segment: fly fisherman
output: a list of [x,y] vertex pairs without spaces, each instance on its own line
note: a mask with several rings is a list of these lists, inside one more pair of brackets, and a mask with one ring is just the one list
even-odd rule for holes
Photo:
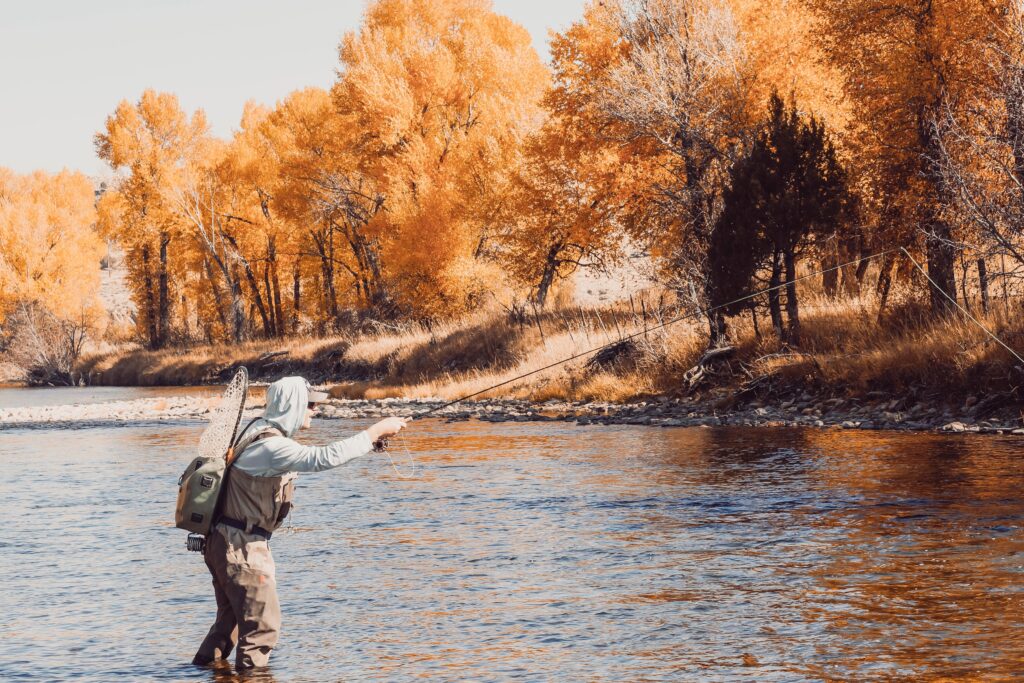
[[312,390],[306,380],[300,377],[287,377],[273,383],[267,388],[265,412],[244,430],[235,447],[236,458],[230,469],[221,498],[219,516],[207,539],[203,557],[213,578],[217,607],[216,619],[194,658],[193,664],[206,665],[219,658],[226,659],[237,641],[236,669],[265,666],[278,639],[281,615],[276,589],[275,568],[268,541],[291,509],[295,474],[331,469],[370,452],[378,440],[398,433],[407,424],[404,418],[387,418],[352,437],[323,446],[303,446],[290,438],[301,428],[309,428],[315,404],[326,399],[328,394]]

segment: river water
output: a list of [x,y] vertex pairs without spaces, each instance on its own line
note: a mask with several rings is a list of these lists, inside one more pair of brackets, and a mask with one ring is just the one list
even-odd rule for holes
[[[410,469],[402,444],[393,453],[402,476],[380,455],[370,455],[331,472],[300,476],[293,524],[272,539],[284,618],[282,639],[262,680],[319,682],[344,680],[731,681],[1021,680],[1024,676],[1024,627],[1021,623],[1024,504],[1020,438],[791,429],[579,427],[562,423],[458,423],[416,422],[403,440],[416,466]],[[169,681],[232,681],[231,669],[201,670],[188,663],[214,615],[212,590],[200,556],[184,551],[185,535],[172,524],[177,478],[192,455],[202,425],[184,423],[73,430],[0,430],[4,527],[0,535],[0,680]],[[348,434],[364,424],[319,420],[301,440],[321,442]]]

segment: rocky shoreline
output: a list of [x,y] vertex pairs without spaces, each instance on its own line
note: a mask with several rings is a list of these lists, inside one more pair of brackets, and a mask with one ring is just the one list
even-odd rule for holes
[[[872,430],[966,432],[997,434],[1024,434],[1020,421],[1005,414],[981,418],[975,408],[980,402],[968,400],[962,411],[919,404],[904,407],[899,400],[816,399],[806,395],[771,404],[755,401],[727,410],[717,409],[712,402],[687,399],[657,398],[647,402],[627,403],[549,401],[542,403],[504,399],[483,400],[448,406],[441,399],[330,400],[319,406],[316,417],[324,419],[349,419],[400,416],[410,417],[435,409],[430,417],[448,421],[527,422],[559,421],[585,425],[627,425],[675,427],[743,426],[748,427],[798,427]],[[0,429],[78,428],[205,420],[218,399],[181,396],[98,403],[0,409]],[[262,406],[258,401],[249,401],[245,417],[257,415]]]

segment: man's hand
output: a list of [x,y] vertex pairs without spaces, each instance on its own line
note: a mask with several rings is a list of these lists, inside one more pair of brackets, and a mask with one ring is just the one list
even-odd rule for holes
[[391,417],[380,421],[370,427],[366,430],[372,441],[376,442],[398,434],[401,430],[407,426],[407,419],[399,417]]

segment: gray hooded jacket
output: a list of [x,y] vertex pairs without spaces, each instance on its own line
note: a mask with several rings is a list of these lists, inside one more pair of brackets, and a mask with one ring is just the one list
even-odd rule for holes
[[[237,458],[233,466],[251,475],[271,477],[283,475],[290,472],[316,472],[336,467],[372,451],[372,443],[368,434],[364,431],[352,437],[323,446],[305,446],[291,439],[301,426],[307,409],[309,390],[306,381],[300,377],[287,377],[273,383],[268,387],[264,415],[247,428],[238,441],[245,448]],[[253,438],[271,429],[278,429],[286,435],[271,437],[251,444]]]

